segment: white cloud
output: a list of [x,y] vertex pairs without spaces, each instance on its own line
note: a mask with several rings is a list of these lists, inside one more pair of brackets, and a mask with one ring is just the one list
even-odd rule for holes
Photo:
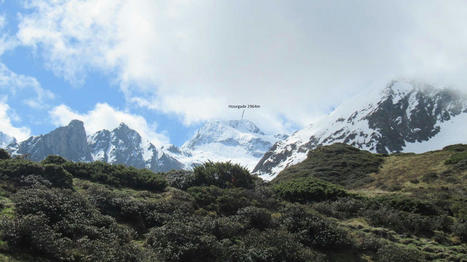
[[[0,15],[0,29],[1,29],[5,26],[6,22],[6,19],[4,15]],[[0,3],[1,5],[1,0]]]
[[249,113],[254,118],[269,121],[268,126],[272,128],[280,123],[292,122],[305,125],[349,96],[369,87],[368,82],[386,80],[396,77],[418,78],[467,86],[467,30],[463,29],[467,21],[467,4],[460,0],[450,1],[448,5],[442,0],[396,1],[265,1],[221,1],[205,0],[197,1],[181,0],[167,1],[145,0],[65,0],[59,1],[29,0],[27,5],[32,11],[22,16],[18,34],[21,43],[41,50],[54,72],[75,83],[83,80],[88,70],[97,70],[118,75],[116,80],[130,101],[162,112],[179,114],[187,124],[206,119],[231,117],[227,104],[258,104],[263,107],[255,113]]
[[31,132],[28,128],[24,127],[16,127],[12,124],[12,120],[11,118],[12,114],[14,115],[11,111],[9,105],[5,103],[5,99],[2,99],[2,101],[0,101],[0,131],[10,136],[15,138],[19,141],[21,141],[29,137]]
[[[0,90],[9,95],[16,96],[19,92],[30,91],[33,93],[31,97],[25,99],[23,102],[27,105],[33,108],[38,109],[46,107],[46,102],[49,100],[54,99],[55,96],[52,92],[41,87],[40,83],[33,77],[17,74],[9,69],[7,66],[0,61]],[[17,39],[5,31],[4,28],[8,21],[4,15],[0,15],[0,56],[4,54],[5,51],[14,49],[17,45]]]
[[[5,15],[0,15],[0,57],[5,51],[13,49],[17,44],[17,42],[15,38],[8,34],[4,32],[4,29],[7,23],[7,21]],[[0,3],[1,5],[1,1]]]
[[74,111],[65,105],[61,105],[54,108],[49,112],[55,125],[60,126],[67,125],[72,120],[77,119],[83,121],[85,126],[86,131],[88,134],[92,134],[103,129],[111,130],[119,126],[122,122],[126,124],[131,128],[137,131],[142,137],[150,140],[155,145],[163,145],[168,143],[169,139],[164,135],[156,132],[156,125],[147,123],[147,121],[141,116],[118,110],[105,103],[98,103],[94,109],[86,113],[82,114]]
[[42,88],[39,82],[33,77],[17,74],[9,69],[4,64],[0,63],[0,88],[3,92],[12,96],[16,96],[20,93],[25,93],[32,90],[32,94],[25,96],[28,97],[24,99],[23,103],[35,109],[40,109],[48,107],[47,102],[55,98],[55,95],[49,90]]

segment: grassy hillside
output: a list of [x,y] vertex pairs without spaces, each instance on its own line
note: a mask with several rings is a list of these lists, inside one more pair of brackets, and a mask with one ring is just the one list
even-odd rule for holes
[[52,156],[40,163],[10,158],[0,151],[0,261],[265,261],[466,261],[467,253],[466,193],[465,195],[467,146],[457,145],[439,151],[422,154],[376,155],[340,144],[336,144],[310,152],[309,158],[300,164],[283,171],[273,183],[265,183],[238,165],[208,162],[191,172],[177,171],[156,174],[146,170],[102,163],[74,163]]
[[337,143],[330,146],[323,146],[309,152],[307,159],[299,164],[292,166],[279,173],[274,182],[289,180],[295,178],[312,176],[333,183],[352,188],[360,185],[364,185],[374,180],[370,177],[370,173],[377,172],[384,160],[384,156],[370,153],[341,143]]

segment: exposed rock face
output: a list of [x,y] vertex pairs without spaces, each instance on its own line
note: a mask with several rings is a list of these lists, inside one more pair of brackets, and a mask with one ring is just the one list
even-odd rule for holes
[[[419,152],[438,149],[449,143],[467,143],[467,136],[460,135],[467,120],[467,101],[466,96],[450,89],[437,89],[429,85],[406,81],[392,81],[385,89],[372,95],[368,95],[362,100],[354,100],[339,107],[326,118],[295,133],[285,140],[277,142],[260,160],[253,171],[265,177],[273,178],[286,167],[303,161],[306,157],[308,151],[320,145],[326,145],[340,142],[377,153],[387,153],[405,151],[414,151]],[[449,141],[445,138],[449,136]]]
[[16,148],[15,153],[20,154],[27,155],[29,159],[36,161],[40,161],[49,155],[60,155],[67,159],[74,161],[91,161],[92,159],[87,143],[86,134],[84,127],[83,122],[76,120],[72,120],[68,126],[60,127],[49,133],[44,135],[32,137],[20,143]]

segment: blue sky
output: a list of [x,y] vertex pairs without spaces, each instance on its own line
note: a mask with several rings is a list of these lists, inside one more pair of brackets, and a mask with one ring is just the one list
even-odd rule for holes
[[47,132],[76,118],[83,120],[89,133],[105,128],[110,130],[123,121],[157,144],[173,143],[181,146],[205,121],[239,119],[242,113],[227,106],[231,104],[258,104],[260,108],[247,111],[245,116],[268,133],[289,133],[324,117],[343,101],[356,94],[382,87],[393,78],[411,78],[428,82],[465,88],[467,63],[467,4],[463,1],[451,1],[449,6],[438,0],[377,2],[373,1],[235,1],[201,0],[196,2],[183,0],[166,1],[150,0],[0,0],[0,131],[20,139]]
[[[179,146],[190,137],[201,124],[199,123],[188,126],[183,124],[176,116],[142,108],[135,109],[127,104],[118,84],[112,82],[112,78],[115,77],[112,73],[90,70],[85,74],[85,81],[79,84],[71,83],[48,68],[44,59],[37,50],[26,46],[19,46],[5,52],[1,57],[1,61],[8,69],[17,74],[31,77],[37,80],[43,88],[49,90],[54,94],[54,98],[47,101],[44,108],[32,108],[25,105],[24,100],[35,96],[34,92],[26,91],[18,92],[14,95],[8,95],[8,104],[18,119],[12,121],[16,126],[27,126],[30,130],[32,135],[42,134],[50,131],[57,127],[48,114],[48,110],[63,103],[77,112],[85,113],[93,110],[98,103],[105,103],[117,110],[122,110],[130,112],[135,111],[150,122],[155,122],[159,128],[157,130],[168,137],[170,142]],[[19,15],[30,11],[23,8],[21,1],[5,1],[0,4],[0,9],[6,20],[3,32],[12,35],[18,31]]]

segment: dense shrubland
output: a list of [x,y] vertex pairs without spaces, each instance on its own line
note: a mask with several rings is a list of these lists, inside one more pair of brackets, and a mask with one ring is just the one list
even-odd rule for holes
[[[313,166],[308,174],[303,166],[290,177],[283,177],[271,183],[267,183],[252,175],[243,167],[230,163],[206,163],[190,171],[173,171],[157,174],[147,170],[103,163],[74,163],[57,156],[51,156],[39,163],[13,158],[0,150],[0,260],[15,261],[240,261],[423,261],[431,260],[446,261],[462,261],[467,255],[467,229],[464,191],[460,186],[451,191],[432,186],[427,182],[420,182],[416,185],[425,187],[395,192],[368,194],[373,189],[360,187],[381,181],[365,172],[376,172],[386,156],[373,155],[338,145],[334,148],[323,148],[311,154],[329,155],[339,163],[332,179],[323,180],[323,174],[318,171],[331,172],[328,167]],[[448,149],[444,160],[451,176],[457,177],[465,175],[456,165],[461,162],[456,154],[464,152],[462,145]],[[350,175],[355,181],[344,179],[338,184],[335,180],[346,175],[349,165],[356,168]],[[443,175],[437,172],[434,183],[438,183]],[[323,157],[314,163],[322,162],[329,163]],[[453,157],[457,162],[447,161]],[[444,188],[451,186],[443,182]],[[397,158],[411,157],[404,155]]]

